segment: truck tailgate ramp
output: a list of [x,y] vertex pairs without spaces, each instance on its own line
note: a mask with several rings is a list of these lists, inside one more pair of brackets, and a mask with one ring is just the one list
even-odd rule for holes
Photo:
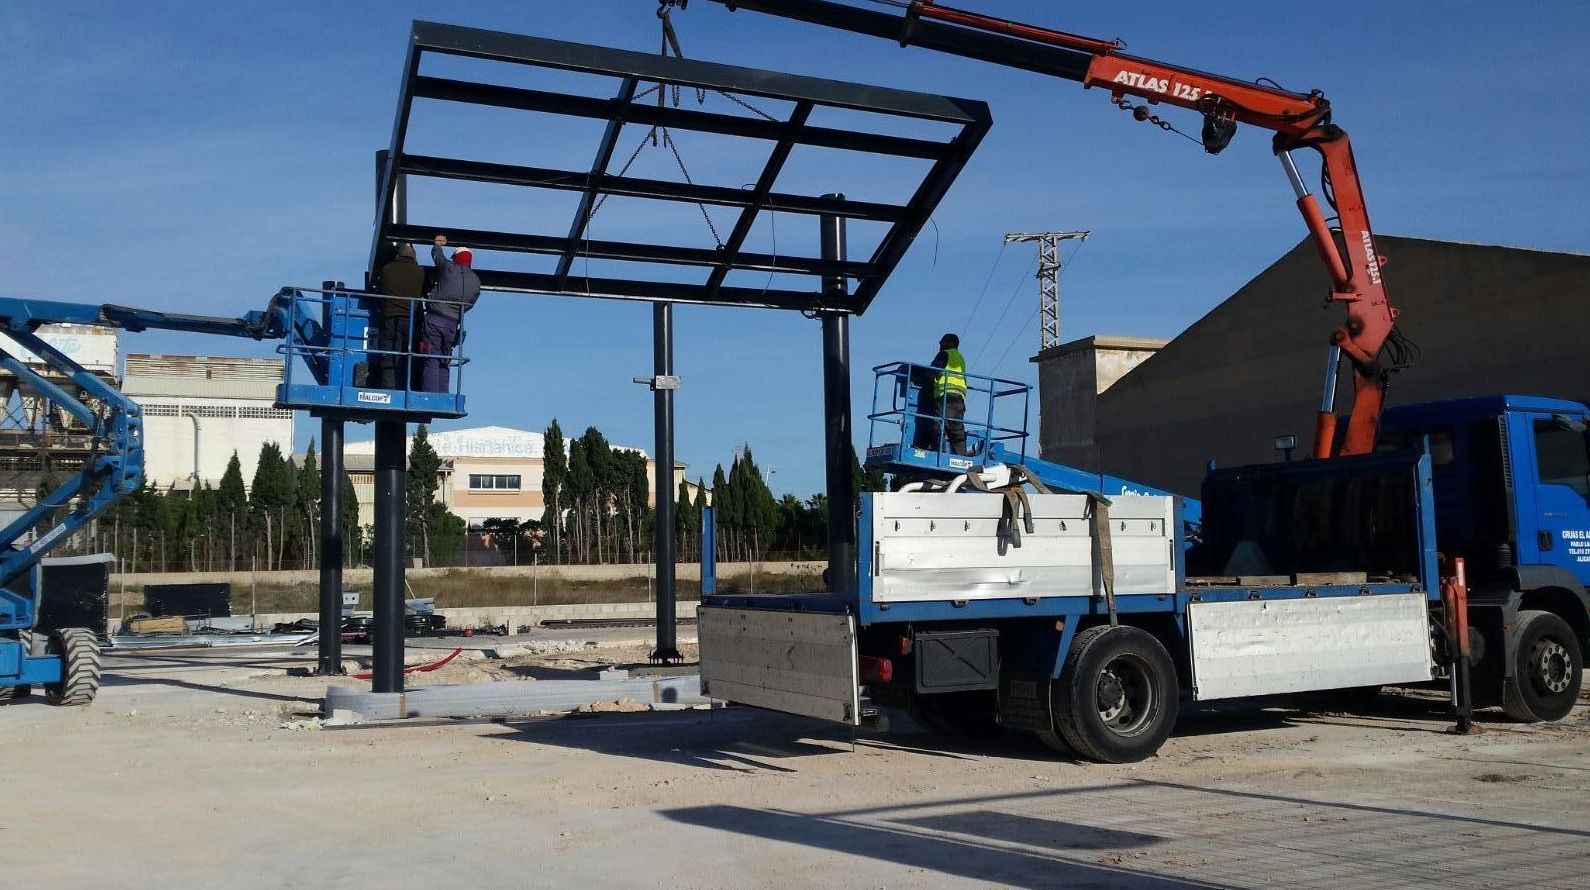
[[857,726],[861,716],[857,659],[855,619],[852,615],[712,607],[702,606],[697,611],[702,693],[721,700]]

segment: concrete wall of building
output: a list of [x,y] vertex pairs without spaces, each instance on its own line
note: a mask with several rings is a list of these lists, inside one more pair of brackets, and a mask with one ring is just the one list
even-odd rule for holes
[[235,450],[239,458],[245,485],[251,484],[263,444],[274,441],[284,454],[291,454],[293,441],[293,412],[274,407],[276,388],[282,377],[281,360],[214,356],[128,354],[122,391],[144,409],[145,479],[156,487],[188,488],[194,480],[218,484]]
[[[1208,459],[1227,465],[1277,460],[1272,441],[1276,435],[1297,434],[1300,445],[1311,440],[1322,384],[1329,333],[1343,320],[1342,306],[1320,306],[1327,284],[1312,245],[1303,242],[1099,397],[1097,409],[1098,441],[1103,470],[1196,496]],[[1385,278],[1403,330],[1421,347],[1422,355],[1415,367],[1393,376],[1387,403],[1392,405],[1473,395],[1509,392],[1578,399],[1590,398],[1590,354],[1586,321],[1590,319],[1590,256],[1387,236],[1377,242],[1387,261]],[[1349,375],[1344,374],[1338,397],[1339,414],[1351,403]]]
[[152,397],[137,397],[144,409],[145,477],[148,483],[162,489],[172,486],[186,490],[194,476],[213,485],[218,484],[234,452],[238,455],[245,485],[251,485],[263,444],[274,441],[284,454],[290,454],[293,440],[293,412],[275,409],[267,402],[233,399],[171,399]]
[[1168,341],[1146,338],[1093,336],[1051,347],[1032,359],[1039,367],[1039,454],[1043,459],[1096,471],[1100,463],[1096,439],[1098,396],[1158,351]]

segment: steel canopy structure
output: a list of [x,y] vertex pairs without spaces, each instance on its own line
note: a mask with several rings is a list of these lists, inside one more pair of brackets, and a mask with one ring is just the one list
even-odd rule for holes
[[[370,268],[392,242],[428,242],[436,231],[446,231],[450,242],[475,249],[556,256],[555,271],[537,272],[476,268],[487,289],[574,296],[788,309],[822,313],[861,314],[870,304],[992,124],[988,106],[981,102],[436,23],[413,24],[391,145],[380,173],[377,222],[370,254]],[[606,123],[587,169],[567,170],[407,153],[411,113],[420,99],[536,112]],[[408,223],[402,186],[409,177],[430,177],[579,193],[578,204],[564,234],[493,231]],[[749,138],[769,145],[760,175],[746,189],[618,175],[610,170],[625,125]],[[780,192],[775,188],[791,152],[802,145],[931,162],[908,200],[900,205]],[[712,248],[589,238],[588,223],[605,196],[739,208],[735,222]],[[745,243],[763,211],[882,223],[888,227],[869,257],[860,261],[748,250]],[[616,87],[610,99],[424,74],[421,65],[431,56],[465,57],[519,66],[610,77]],[[790,103],[790,110],[781,119],[757,110],[753,117],[645,101],[645,95],[673,86]],[[846,117],[880,125],[872,129],[842,129],[810,123],[813,113],[824,108],[868,113]],[[938,122],[954,133],[946,141],[894,135],[901,119]],[[617,261],[634,276],[592,277],[572,271],[578,259]],[[662,280],[633,264],[693,267],[701,272],[694,281]],[[739,287],[725,282],[736,270],[768,273],[770,287]],[[811,281],[811,288],[772,286],[772,275],[782,273]]]

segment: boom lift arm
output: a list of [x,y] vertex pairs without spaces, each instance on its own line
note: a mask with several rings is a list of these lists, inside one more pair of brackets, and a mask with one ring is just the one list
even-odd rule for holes
[[[1400,367],[1406,351],[1395,328],[1396,314],[1387,293],[1349,138],[1331,119],[1331,106],[1321,92],[1295,93],[1267,83],[1252,83],[1125,54],[1120,40],[1101,40],[939,5],[931,0],[877,0],[906,10],[903,18],[824,0],[716,0],[733,10],[741,8],[890,39],[939,51],[1052,75],[1109,91],[1112,103],[1141,119],[1169,129],[1147,106],[1162,103],[1193,110],[1203,116],[1202,145],[1212,155],[1227,147],[1239,123],[1274,131],[1272,144],[1296,195],[1296,202],[1332,284],[1325,301],[1344,303],[1348,317],[1331,335],[1324,395],[1317,421],[1314,448],[1316,458],[1373,452],[1389,371],[1385,359]],[[1342,444],[1336,448],[1335,392],[1340,355],[1345,354],[1353,367],[1354,399]],[[1291,153],[1302,148],[1317,151],[1322,159],[1321,192],[1336,214],[1334,226],[1302,179]],[[1146,100],[1147,105],[1132,105],[1128,96]]]
[[[290,310],[294,292],[285,290],[275,295],[266,309],[235,318],[175,314],[105,304],[100,306],[31,299],[0,298],[0,368],[15,376],[23,388],[47,399],[79,421],[97,444],[81,471],[39,499],[33,507],[0,530],[0,631],[31,628],[34,606],[25,592],[27,576],[47,553],[142,484],[143,452],[141,409],[135,402],[38,336],[37,329],[44,324],[65,323],[136,330],[159,329],[274,340],[288,336],[289,326],[296,325],[301,336],[312,337],[311,322]],[[60,511],[65,510],[52,526],[24,546],[13,543]],[[12,343],[32,354],[35,361],[28,361],[13,351]],[[35,363],[42,363],[52,374],[40,373]]]

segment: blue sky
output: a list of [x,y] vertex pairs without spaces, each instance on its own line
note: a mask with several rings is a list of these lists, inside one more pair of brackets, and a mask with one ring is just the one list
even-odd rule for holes
[[[258,308],[280,285],[359,279],[371,229],[373,152],[388,140],[410,20],[421,18],[654,52],[659,38],[653,0],[590,0],[584,3],[137,3],[10,0],[0,5],[0,71],[8,118],[0,133],[0,294],[232,314]],[[852,325],[857,415],[867,412],[871,366],[895,359],[927,360],[944,330],[959,330],[973,369],[1031,381],[1037,337],[1031,251],[999,243],[1007,230],[1092,229],[1062,280],[1064,334],[1174,335],[1296,243],[1303,231],[1265,133],[1245,129],[1221,157],[1132,120],[1075,84],[697,1],[675,17],[687,56],[982,99],[993,107],[994,130],[871,310]],[[1590,248],[1590,124],[1571,98],[1590,75],[1590,5],[1572,2],[1073,4],[963,0],[963,6],[1096,36],[1125,38],[1131,53],[1244,78],[1270,77],[1293,89],[1324,89],[1353,141],[1378,232],[1582,252]],[[650,396],[629,379],[650,370],[650,310],[642,304],[489,294],[471,317],[468,425],[495,424],[539,430],[555,415],[569,431],[595,424],[616,441],[651,448]],[[777,491],[818,491],[823,477],[818,324],[788,312],[677,308],[679,457],[703,475],[749,441]],[[428,138],[506,160],[551,166],[589,156],[590,132],[436,115]],[[539,209],[464,190],[416,195],[438,222],[535,218]],[[858,164],[831,170],[812,160],[780,188],[887,190],[905,180]],[[249,342],[149,332],[124,336],[124,351],[265,354]],[[593,224],[609,236],[664,227],[686,244],[710,239],[699,218],[649,218],[612,205]],[[734,184],[749,156],[680,139],[696,178]],[[797,218],[778,217],[776,235],[786,249],[814,239]],[[648,149],[632,172],[670,176],[672,158]],[[1165,115],[1193,133],[1198,121],[1170,109]],[[300,448],[317,425],[301,422]]]

